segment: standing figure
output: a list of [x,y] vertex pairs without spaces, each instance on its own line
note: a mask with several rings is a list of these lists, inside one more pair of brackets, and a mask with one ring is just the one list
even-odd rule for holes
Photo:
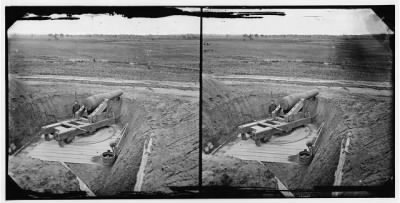
[[73,118],[77,117],[76,116],[75,114],[80,108],[80,104],[79,106],[78,101],[75,101],[73,107],[72,108]]
[[277,105],[276,105],[274,100],[272,100],[270,106],[269,104],[268,112],[272,117],[272,113],[277,107]]

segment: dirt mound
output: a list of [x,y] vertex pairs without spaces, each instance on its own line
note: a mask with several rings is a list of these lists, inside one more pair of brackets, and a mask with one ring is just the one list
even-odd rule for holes
[[202,173],[204,178],[202,184],[205,186],[220,186],[243,187],[260,187],[267,188],[272,190],[277,189],[277,184],[273,174],[265,167],[263,167],[261,163],[254,161],[244,161],[239,159],[227,157],[223,157],[203,155],[203,169]]
[[199,154],[199,107],[198,102],[188,103],[183,103],[178,100],[174,100],[166,106],[159,106],[152,111],[159,112],[162,116],[159,118],[153,118],[152,126],[154,126],[152,148],[147,165],[145,170],[145,174],[142,189],[146,192],[156,191],[165,192],[173,192],[168,188],[171,186],[198,186],[199,162],[198,156]]
[[[323,95],[318,95],[315,100],[308,101],[304,106],[313,116],[313,124],[317,126],[324,124],[318,143],[319,148],[309,166],[294,165],[279,163],[264,163],[265,166],[287,185],[289,189],[311,189],[315,186],[330,186],[334,184],[340,151],[340,143],[346,134],[351,134],[350,148],[343,169],[343,177],[340,185],[350,186],[383,185],[392,179],[393,173],[393,138],[392,131],[393,115],[391,111],[392,101],[390,97],[376,97],[369,94],[346,94],[342,97],[328,98]],[[254,120],[267,117],[267,108],[270,98],[276,98],[277,95],[261,94],[255,94],[245,91],[235,93],[231,89],[216,81],[206,78],[203,82],[203,126],[203,139],[205,143],[210,142],[217,146],[227,140],[237,138],[236,128],[241,124]],[[204,159],[203,164],[205,168],[212,168],[210,161]]]
[[246,94],[238,94],[228,87],[215,80],[208,78],[203,78],[202,111],[203,149],[210,141],[214,147],[221,145],[230,139],[239,125],[268,116],[268,108],[272,99],[278,96],[272,93],[254,94],[250,92]]
[[[70,171],[64,167],[60,163],[54,162],[46,162],[36,159],[25,157],[16,157],[10,160],[9,163],[12,178],[13,177],[17,177],[13,179],[20,184],[19,185],[22,189],[35,191],[38,192],[49,192],[57,194],[79,191],[80,187],[79,183],[75,175]],[[34,176],[29,174],[36,174]]]
[[345,113],[343,123],[348,129],[351,134],[351,138],[349,152],[346,157],[346,162],[343,169],[343,185],[363,185],[361,186],[380,185],[389,182],[393,179],[394,171],[394,137],[393,130],[394,116],[392,107],[393,103],[392,98],[377,98],[362,97],[350,101],[349,105],[342,105]]

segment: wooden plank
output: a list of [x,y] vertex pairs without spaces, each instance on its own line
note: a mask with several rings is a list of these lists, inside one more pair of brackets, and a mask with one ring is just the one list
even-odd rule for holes
[[75,175],[79,183],[80,187],[80,188],[82,191],[86,191],[88,196],[92,197],[96,196],[95,195],[90,189],[86,183],[79,178],[79,176],[74,173],[71,168],[67,166],[64,162],[60,162],[63,166]]
[[58,146],[50,146],[48,147],[42,146],[38,148],[33,149],[32,152],[36,151],[47,150],[50,152],[61,152],[65,151],[68,152],[68,151],[72,152],[72,151],[77,152],[81,152],[100,151],[105,151],[110,148],[108,144],[103,144],[105,145],[100,145],[92,147],[89,148],[88,146],[74,147],[72,147],[68,148],[64,147],[69,145],[65,145],[62,148],[57,145]]
[[296,162],[292,162],[288,160],[288,158],[271,157],[265,158],[267,157],[255,157],[242,155],[238,156],[240,155],[236,156],[233,157],[235,157],[244,160],[251,160],[267,162],[281,163],[296,164],[297,164]]
[[32,156],[30,157],[37,157],[41,159],[56,160],[65,160],[66,162],[70,162],[67,160],[74,160],[86,162],[90,163],[92,158],[99,155],[91,155],[77,154],[73,155],[69,154],[56,154],[42,153],[44,154],[39,153],[35,153],[30,155]]
[[104,144],[91,147],[85,146],[84,145],[79,148],[67,148],[63,147],[51,146],[47,147],[45,146],[41,146],[33,149],[32,152],[39,151],[47,151],[56,153],[61,152],[61,153],[65,153],[72,152],[70,153],[79,152],[93,152],[104,151],[108,149],[109,149],[109,145],[105,143]]
[[75,121],[79,119],[68,119],[66,120],[65,120],[51,124],[43,126],[42,128],[50,128],[61,125],[61,123],[66,122]]
[[77,151],[94,150],[104,148],[104,146],[109,146],[109,145],[108,141],[107,143],[100,143],[89,145],[82,145],[78,146],[69,144],[70,145],[64,145],[64,147],[60,147],[57,143],[52,145],[42,145],[38,147],[37,148],[37,149],[46,148],[50,150],[58,151],[62,151],[66,150],[71,151]]
[[37,147],[33,149],[33,151],[38,150],[45,149],[51,151],[78,151],[76,152],[83,151],[94,151],[103,149],[103,151],[105,147],[109,148],[108,142],[104,143],[96,144],[94,144],[91,146],[86,145],[78,146],[73,146],[73,147],[66,145],[63,146],[65,147],[61,147],[57,145],[51,146],[47,145],[42,145]]
[[323,122],[319,128],[318,127],[316,138],[312,146],[314,150],[314,154],[318,151],[319,147],[319,145],[317,145],[320,138],[320,135],[325,124],[325,122]]
[[67,128],[60,126],[58,126],[54,128],[58,131],[57,134],[62,134],[70,132],[77,130],[73,128]]
[[48,154],[61,155],[61,156],[66,154],[68,155],[75,156],[73,155],[88,156],[95,156],[99,155],[106,150],[98,151],[100,152],[87,151],[75,152],[77,151],[71,152],[61,152],[57,151],[43,150],[37,150],[30,154],[39,154],[44,155]]
[[299,152],[303,150],[306,145],[307,141],[315,137],[315,130],[312,128],[300,128],[287,135],[283,136],[273,136],[270,142],[263,144],[259,147],[255,146],[254,141],[252,140],[241,140],[232,145],[227,147],[223,152],[224,155],[231,156],[241,159],[248,160],[256,160],[268,162],[277,162],[281,163],[298,164],[295,162],[289,161],[289,157],[296,156]]
[[254,160],[270,162],[281,162],[285,163],[290,162],[288,157],[272,156],[260,156],[246,155],[240,154],[242,155],[229,155],[227,156],[231,156],[246,160]]
[[289,155],[295,155],[299,153],[299,150],[297,149],[296,149],[289,151],[285,150],[277,151],[252,151],[250,152],[246,150],[235,150],[232,152],[230,153],[247,153],[251,154],[249,153],[258,154],[279,154],[291,156]]
[[226,153],[229,155],[247,156],[256,157],[273,158],[289,159],[288,158],[289,156],[293,156],[291,155],[281,154],[265,153],[237,153],[234,152],[230,153]]
[[282,122],[286,122],[286,119],[281,117],[275,117],[276,120]]
[[261,122],[262,123],[269,120],[272,120],[272,118],[268,118],[270,119],[265,119],[257,121],[256,121],[242,125],[241,125],[238,127],[239,131],[239,132],[244,133],[245,133],[251,130],[251,127],[255,126],[259,123]]
[[239,126],[239,128],[245,128],[250,127],[256,125],[260,122],[264,122],[268,120],[271,120],[269,119],[262,119],[264,120],[255,121],[250,123],[244,124]]
[[293,193],[291,193],[285,185],[275,176],[275,180],[276,178],[278,188],[283,196],[289,198],[293,198],[295,197]]
[[[284,197],[293,198],[295,197],[288,189],[278,178],[279,177],[275,176],[274,177],[277,183],[277,186],[281,193]],[[259,162],[260,164],[265,167],[265,166],[260,160]],[[269,169],[268,170],[269,172]]]
[[93,152],[89,152],[91,151],[85,152],[77,152],[73,153],[67,152],[61,152],[43,151],[34,151],[31,153],[29,153],[29,155],[50,156],[61,156],[59,157],[68,156],[72,156],[70,157],[77,156],[90,156],[88,157],[97,156],[101,154],[101,153],[105,151],[106,150],[101,150],[103,151]]
[[[258,147],[254,145],[254,143],[251,144],[255,146],[254,147],[250,146],[234,146],[230,149],[239,149],[251,151],[262,151],[283,150],[296,150],[303,149],[304,147],[304,146],[300,147],[299,148],[297,144],[292,146],[293,145],[287,144],[279,145],[265,144],[261,145],[263,146]],[[303,144],[305,145],[305,143]]]
[[284,130],[278,127],[275,126],[280,126],[283,124],[274,125],[267,123],[261,123],[264,125],[268,127],[272,128],[282,131]]
[[250,128],[257,132],[262,131],[270,130],[272,128],[266,127],[264,127],[257,125],[253,126]]
[[150,156],[152,144],[152,140],[151,135],[149,141],[148,139],[147,148],[146,145],[146,141],[144,144],[142,157],[141,162],[139,167],[139,171],[138,171],[136,180],[137,180],[134,187],[134,191],[139,192],[141,191],[142,186],[144,179],[144,171],[145,171],[148,159],[149,155]]
[[[339,161],[335,173],[334,186],[340,186],[342,182],[343,170],[344,165],[346,160],[346,154],[348,153],[348,149],[350,144],[350,139],[351,133],[348,133],[345,138],[342,139],[341,146]],[[340,196],[341,193],[342,195],[342,192],[334,192],[331,194],[335,197]]]
[[84,132],[89,132],[86,130],[82,128],[87,126],[83,126],[79,127],[75,125],[67,123],[63,123],[63,124],[68,126],[72,128],[80,130]]
[[51,156],[43,156],[37,157],[33,156],[31,157],[36,158],[47,161],[54,161],[74,163],[92,164],[98,164],[96,163],[91,161],[91,157],[90,159],[86,158],[67,157]]
[[[95,141],[99,139],[103,139],[105,135],[106,139],[100,141],[92,144],[74,145],[74,141],[70,144],[64,145],[64,147],[60,147],[57,141],[54,140],[50,141],[43,141],[38,144],[31,149],[28,153],[29,156],[43,160],[50,161],[58,161],[76,163],[97,164],[92,161],[92,158],[96,156],[100,156],[101,154],[109,149],[111,149],[109,145],[110,141],[115,140],[114,135],[115,131],[109,132],[109,130],[103,131],[97,131],[101,134],[96,134],[89,137],[81,138],[78,137],[76,140],[79,141],[80,139],[88,141]],[[96,135],[101,136],[96,138]],[[107,137],[109,134],[112,137]]]

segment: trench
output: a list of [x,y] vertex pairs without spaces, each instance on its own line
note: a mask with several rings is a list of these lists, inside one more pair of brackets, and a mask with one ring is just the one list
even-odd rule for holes
[[[269,117],[268,116],[268,106],[272,99],[276,100],[283,95],[279,92],[275,93],[257,94],[243,92],[238,93],[218,81],[207,78],[203,80],[203,110],[202,114],[203,118],[203,154],[206,160],[203,160],[203,170],[208,170],[219,166],[211,166],[212,163],[206,159],[232,159],[232,157],[224,157],[217,154],[213,157],[213,153],[206,153],[204,150],[207,146],[213,146],[213,150],[219,150],[229,143],[239,140],[237,126]],[[345,125],[344,112],[339,101],[325,98],[322,96],[317,96],[315,100],[305,103],[304,107],[313,115],[312,124],[318,128],[324,123],[317,145],[318,149],[311,163],[307,166],[292,164],[269,162],[263,162],[267,169],[277,177],[291,190],[298,190],[311,189],[317,186],[333,186],[335,179],[335,174],[338,164],[340,152],[340,146],[342,139],[350,129]],[[203,181],[209,178],[207,174],[203,173]],[[244,181],[240,186],[247,186]],[[250,174],[242,174],[250,177],[253,176]],[[227,168],[230,166],[223,166]]]
[[119,155],[112,166],[108,167],[97,164],[65,163],[70,170],[65,169],[62,163],[53,161],[46,161],[37,159],[27,156],[28,147],[42,139],[39,134],[41,126],[67,119],[72,118],[72,105],[76,97],[79,101],[91,95],[91,93],[66,94],[62,93],[51,95],[44,95],[34,94],[21,84],[11,83],[13,90],[9,96],[9,120],[8,145],[9,151],[8,168],[8,172],[21,188],[41,192],[64,193],[79,191],[79,183],[74,176],[81,180],[98,196],[104,196],[116,194],[122,191],[133,191],[140,165],[144,141],[149,138],[151,129],[145,121],[148,114],[144,108],[142,103],[123,96],[119,102],[112,103],[111,106],[119,116],[116,124],[117,128],[121,128],[127,123],[126,136]]

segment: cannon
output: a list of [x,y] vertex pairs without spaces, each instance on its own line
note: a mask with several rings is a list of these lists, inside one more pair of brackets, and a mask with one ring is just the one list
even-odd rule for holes
[[[272,118],[268,118],[239,126],[238,130],[242,137],[242,138],[246,138],[248,134],[255,141],[257,146],[261,146],[261,143],[267,142],[272,136],[277,135],[282,135],[286,134],[290,132],[294,129],[298,127],[303,126],[312,122],[312,118],[309,112],[303,109],[304,104],[305,100],[311,99],[319,94],[318,90],[311,90],[305,92],[289,95],[281,98],[279,104],[276,109],[272,113]],[[287,113],[283,114],[281,110]]]
[[88,112],[90,112],[97,108],[105,99],[111,100],[111,99],[119,97],[123,94],[122,90],[117,90],[113,91],[105,93],[93,95],[83,100],[82,104],[83,104]]
[[284,97],[279,100],[279,106],[285,111],[287,111],[291,109],[302,99],[306,100],[313,97],[317,96],[319,92],[315,89],[313,90],[307,91],[305,92],[292,94]]
[[[75,118],[66,120],[49,125],[43,126],[41,132],[44,136],[45,140],[50,141],[48,140],[54,139],[58,142],[61,147],[72,142],[76,136],[84,134],[90,134],[94,132],[98,129],[103,127],[113,125],[116,121],[116,116],[114,111],[110,106],[110,102],[114,100],[118,100],[123,93],[121,90],[106,93],[94,95],[87,98],[82,102],[83,104],[79,110],[75,114]],[[87,112],[90,114],[83,114],[83,112]]]

